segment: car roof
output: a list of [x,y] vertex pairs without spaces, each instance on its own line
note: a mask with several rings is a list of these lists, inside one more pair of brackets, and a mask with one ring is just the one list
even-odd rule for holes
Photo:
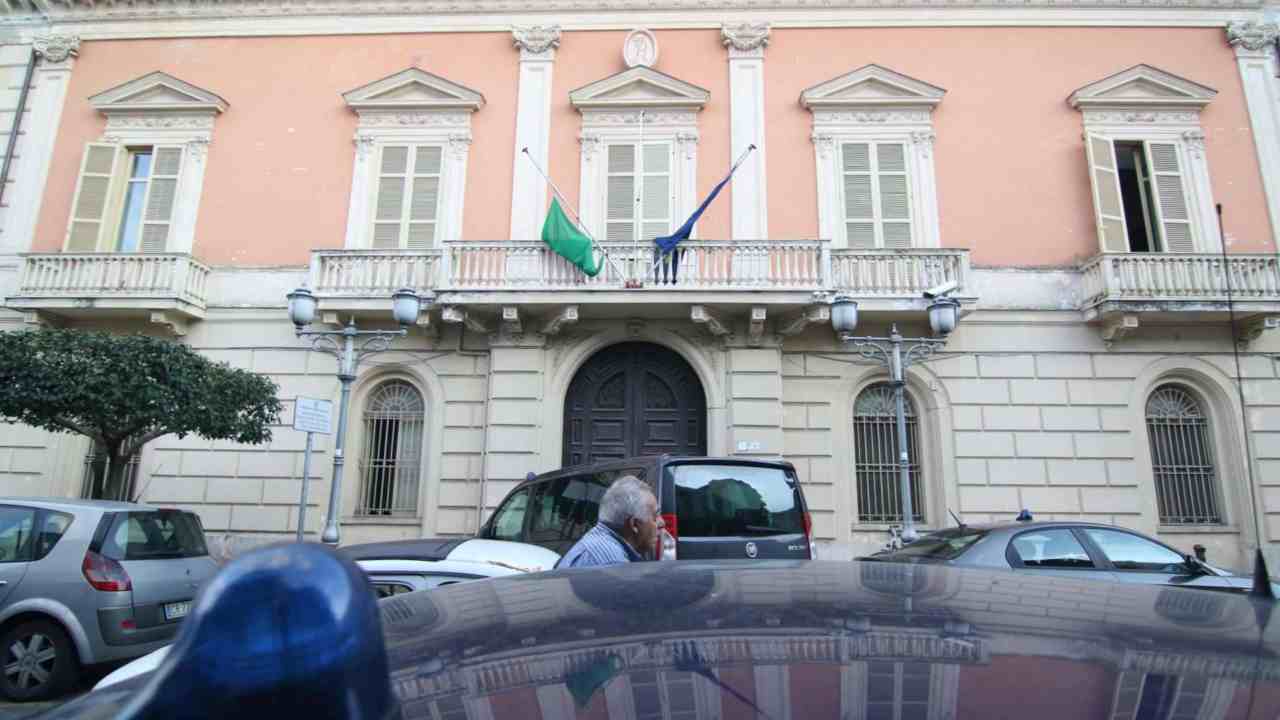
[[105,511],[149,511],[163,509],[155,506],[127,502],[104,500],[46,497],[0,497],[0,504],[15,505],[24,505],[46,509],[66,510],[87,509],[95,509]]
[[446,559],[451,551],[470,538],[431,538],[422,539],[369,543],[346,546],[339,548],[339,552],[354,561],[383,560],[406,560],[439,561]]
[[[1017,531],[1035,528],[1084,527],[1125,531],[1141,534],[1140,531],[1108,524],[1088,521],[1065,520],[1036,521],[1010,521],[998,523],[974,524],[965,524],[963,528],[991,532],[1010,530]],[[951,526],[939,530],[958,530],[960,526]]]
[[563,467],[542,473],[521,483],[534,482],[569,475],[579,474],[585,471],[603,471],[639,467],[647,469],[660,465],[695,463],[706,464],[728,464],[778,468],[794,470],[794,465],[786,460],[728,456],[655,455],[654,455],[615,459]]

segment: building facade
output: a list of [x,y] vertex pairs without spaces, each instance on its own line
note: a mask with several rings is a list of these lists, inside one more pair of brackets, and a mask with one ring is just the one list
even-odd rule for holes
[[[568,462],[655,452],[788,458],[802,475],[824,557],[847,558],[881,545],[900,516],[892,415],[884,368],[832,332],[830,298],[843,293],[859,302],[859,334],[928,336],[925,289],[954,282],[964,315],[945,347],[910,367],[908,419],[916,513],[924,527],[1010,518],[1024,507],[1043,518],[1082,518],[1134,527],[1234,566],[1256,548],[1280,549],[1280,101],[1275,27],[1255,0],[1176,3],[974,2],[940,7],[912,2],[573,2],[556,9],[524,1],[147,4],[30,1],[6,10],[0,67],[11,81],[0,123],[18,133],[0,214],[0,327],[58,326],[168,335],[218,360],[269,375],[279,384],[288,424],[296,397],[339,398],[334,360],[293,335],[284,295],[304,284],[318,297],[324,324],[391,328],[391,292],[407,286],[433,299],[411,332],[363,364],[353,390],[340,509],[344,542],[472,532],[517,480]],[[135,497],[198,511],[210,532],[253,542],[296,530],[305,438],[284,425],[264,447],[162,437],[136,460]],[[87,440],[0,425],[0,493],[70,495],[83,493]],[[557,193],[606,252],[599,275],[587,277],[538,240],[549,202]],[[656,256],[652,239],[678,228],[739,158],[740,168],[675,256]],[[319,437],[311,465],[307,532],[318,532],[328,499],[332,437]]]

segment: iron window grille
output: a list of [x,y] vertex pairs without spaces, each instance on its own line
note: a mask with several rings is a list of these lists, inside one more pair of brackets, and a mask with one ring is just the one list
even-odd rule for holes
[[[880,383],[864,389],[856,399],[853,413],[855,464],[859,523],[895,523],[903,521],[900,485],[900,473],[894,390],[889,383]],[[908,467],[913,517],[916,522],[923,522],[925,518],[922,500],[918,421],[913,402],[908,394],[905,398],[905,411],[908,452]]]
[[1222,519],[1217,496],[1216,470],[1212,451],[1210,425],[1201,403],[1192,393],[1177,385],[1166,385],[1155,389],[1146,403],[1146,422],[1150,444],[1160,523],[1168,525],[1220,524]]
[[361,482],[357,514],[364,516],[416,516],[418,512],[418,490],[420,478],[425,407],[422,395],[409,383],[397,380],[384,383],[375,389],[366,404],[364,415],[364,451],[361,457]]

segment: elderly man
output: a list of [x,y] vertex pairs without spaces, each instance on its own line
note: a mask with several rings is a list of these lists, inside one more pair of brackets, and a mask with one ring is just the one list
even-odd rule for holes
[[597,524],[566,552],[555,567],[578,567],[605,566],[652,559],[658,532],[665,526],[658,512],[658,504],[654,494],[648,485],[634,476],[629,475],[618,479],[608,488],[600,502]]

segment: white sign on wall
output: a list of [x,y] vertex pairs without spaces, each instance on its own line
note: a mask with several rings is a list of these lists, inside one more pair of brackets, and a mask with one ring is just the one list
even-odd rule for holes
[[295,404],[295,413],[293,426],[295,430],[312,433],[331,434],[332,401],[312,398],[298,397]]

